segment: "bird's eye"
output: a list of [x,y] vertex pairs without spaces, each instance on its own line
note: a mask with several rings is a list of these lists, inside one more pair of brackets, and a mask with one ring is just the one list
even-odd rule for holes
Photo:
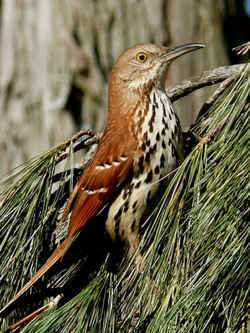
[[136,60],[141,63],[144,63],[147,59],[147,55],[145,53],[141,52],[136,55]]

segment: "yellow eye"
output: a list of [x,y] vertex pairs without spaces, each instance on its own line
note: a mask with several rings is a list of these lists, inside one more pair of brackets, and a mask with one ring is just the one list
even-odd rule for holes
[[141,63],[144,63],[147,59],[147,55],[145,53],[141,52],[136,55],[136,60]]

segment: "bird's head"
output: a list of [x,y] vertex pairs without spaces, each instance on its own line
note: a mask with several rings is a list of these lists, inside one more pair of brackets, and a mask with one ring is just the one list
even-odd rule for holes
[[198,43],[190,43],[174,47],[165,47],[152,44],[136,45],[128,49],[120,55],[115,64],[112,71],[111,77],[114,83],[124,86],[124,85],[128,88],[133,90],[135,89],[141,91],[150,86],[155,85],[162,85],[165,79],[164,74],[166,71],[168,65],[174,60],[183,55],[204,47],[204,44]]

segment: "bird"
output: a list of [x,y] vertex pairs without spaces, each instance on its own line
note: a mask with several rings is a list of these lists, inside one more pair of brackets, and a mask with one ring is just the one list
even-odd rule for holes
[[113,241],[120,241],[126,244],[128,248],[128,256],[133,256],[137,250],[140,238],[139,233],[143,215],[149,202],[155,197],[159,188],[161,179],[174,169],[182,158],[182,134],[179,120],[171,102],[165,92],[166,71],[171,62],[181,56],[204,47],[203,43],[188,43],[173,47],[169,47],[152,44],[143,44],[132,46],[120,55],[114,65],[109,78],[108,95],[108,115],[105,129],[96,151],[79,178],[67,202],[62,218],[64,222],[72,209],[67,235],[57,247],[45,263],[7,304],[0,312],[1,317],[5,314],[23,294],[57,262],[63,257],[76,237],[92,217],[98,214],[105,205],[110,204],[105,224],[106,232]]

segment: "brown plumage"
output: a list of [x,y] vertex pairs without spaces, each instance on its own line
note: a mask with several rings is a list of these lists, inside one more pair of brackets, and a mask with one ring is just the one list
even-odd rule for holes
[[148,203],[158,190],[160,179],[175,168],[176,164],[182,157],[182,147],[181,132],[179,122],[170,102],[164,91],[165,79],[164,75],[167,65],[177,57],[203,47],[203,44],[192,43],[174,48],[169,48],[150,44],[134,46],[123,53],[118,59],[112,70],[109,82],[108,113],[107,125],[96,152],[80,177],[67,203],[62,219],[65,220],[72,206],[73,206],[67,237],[55,250],[46,262],[30,280],[1,311],[0,314],[4,314],[13,303],[22,295],[53,265],[64,255],[77,233],[81,230],[91,217],[95,216],[106,203],[113,202],[109,210],[105,228],[113,240],[120,239],[128,244],[130,256],[134,253],[138,245],[139,239],[138,235],[141,219]]

